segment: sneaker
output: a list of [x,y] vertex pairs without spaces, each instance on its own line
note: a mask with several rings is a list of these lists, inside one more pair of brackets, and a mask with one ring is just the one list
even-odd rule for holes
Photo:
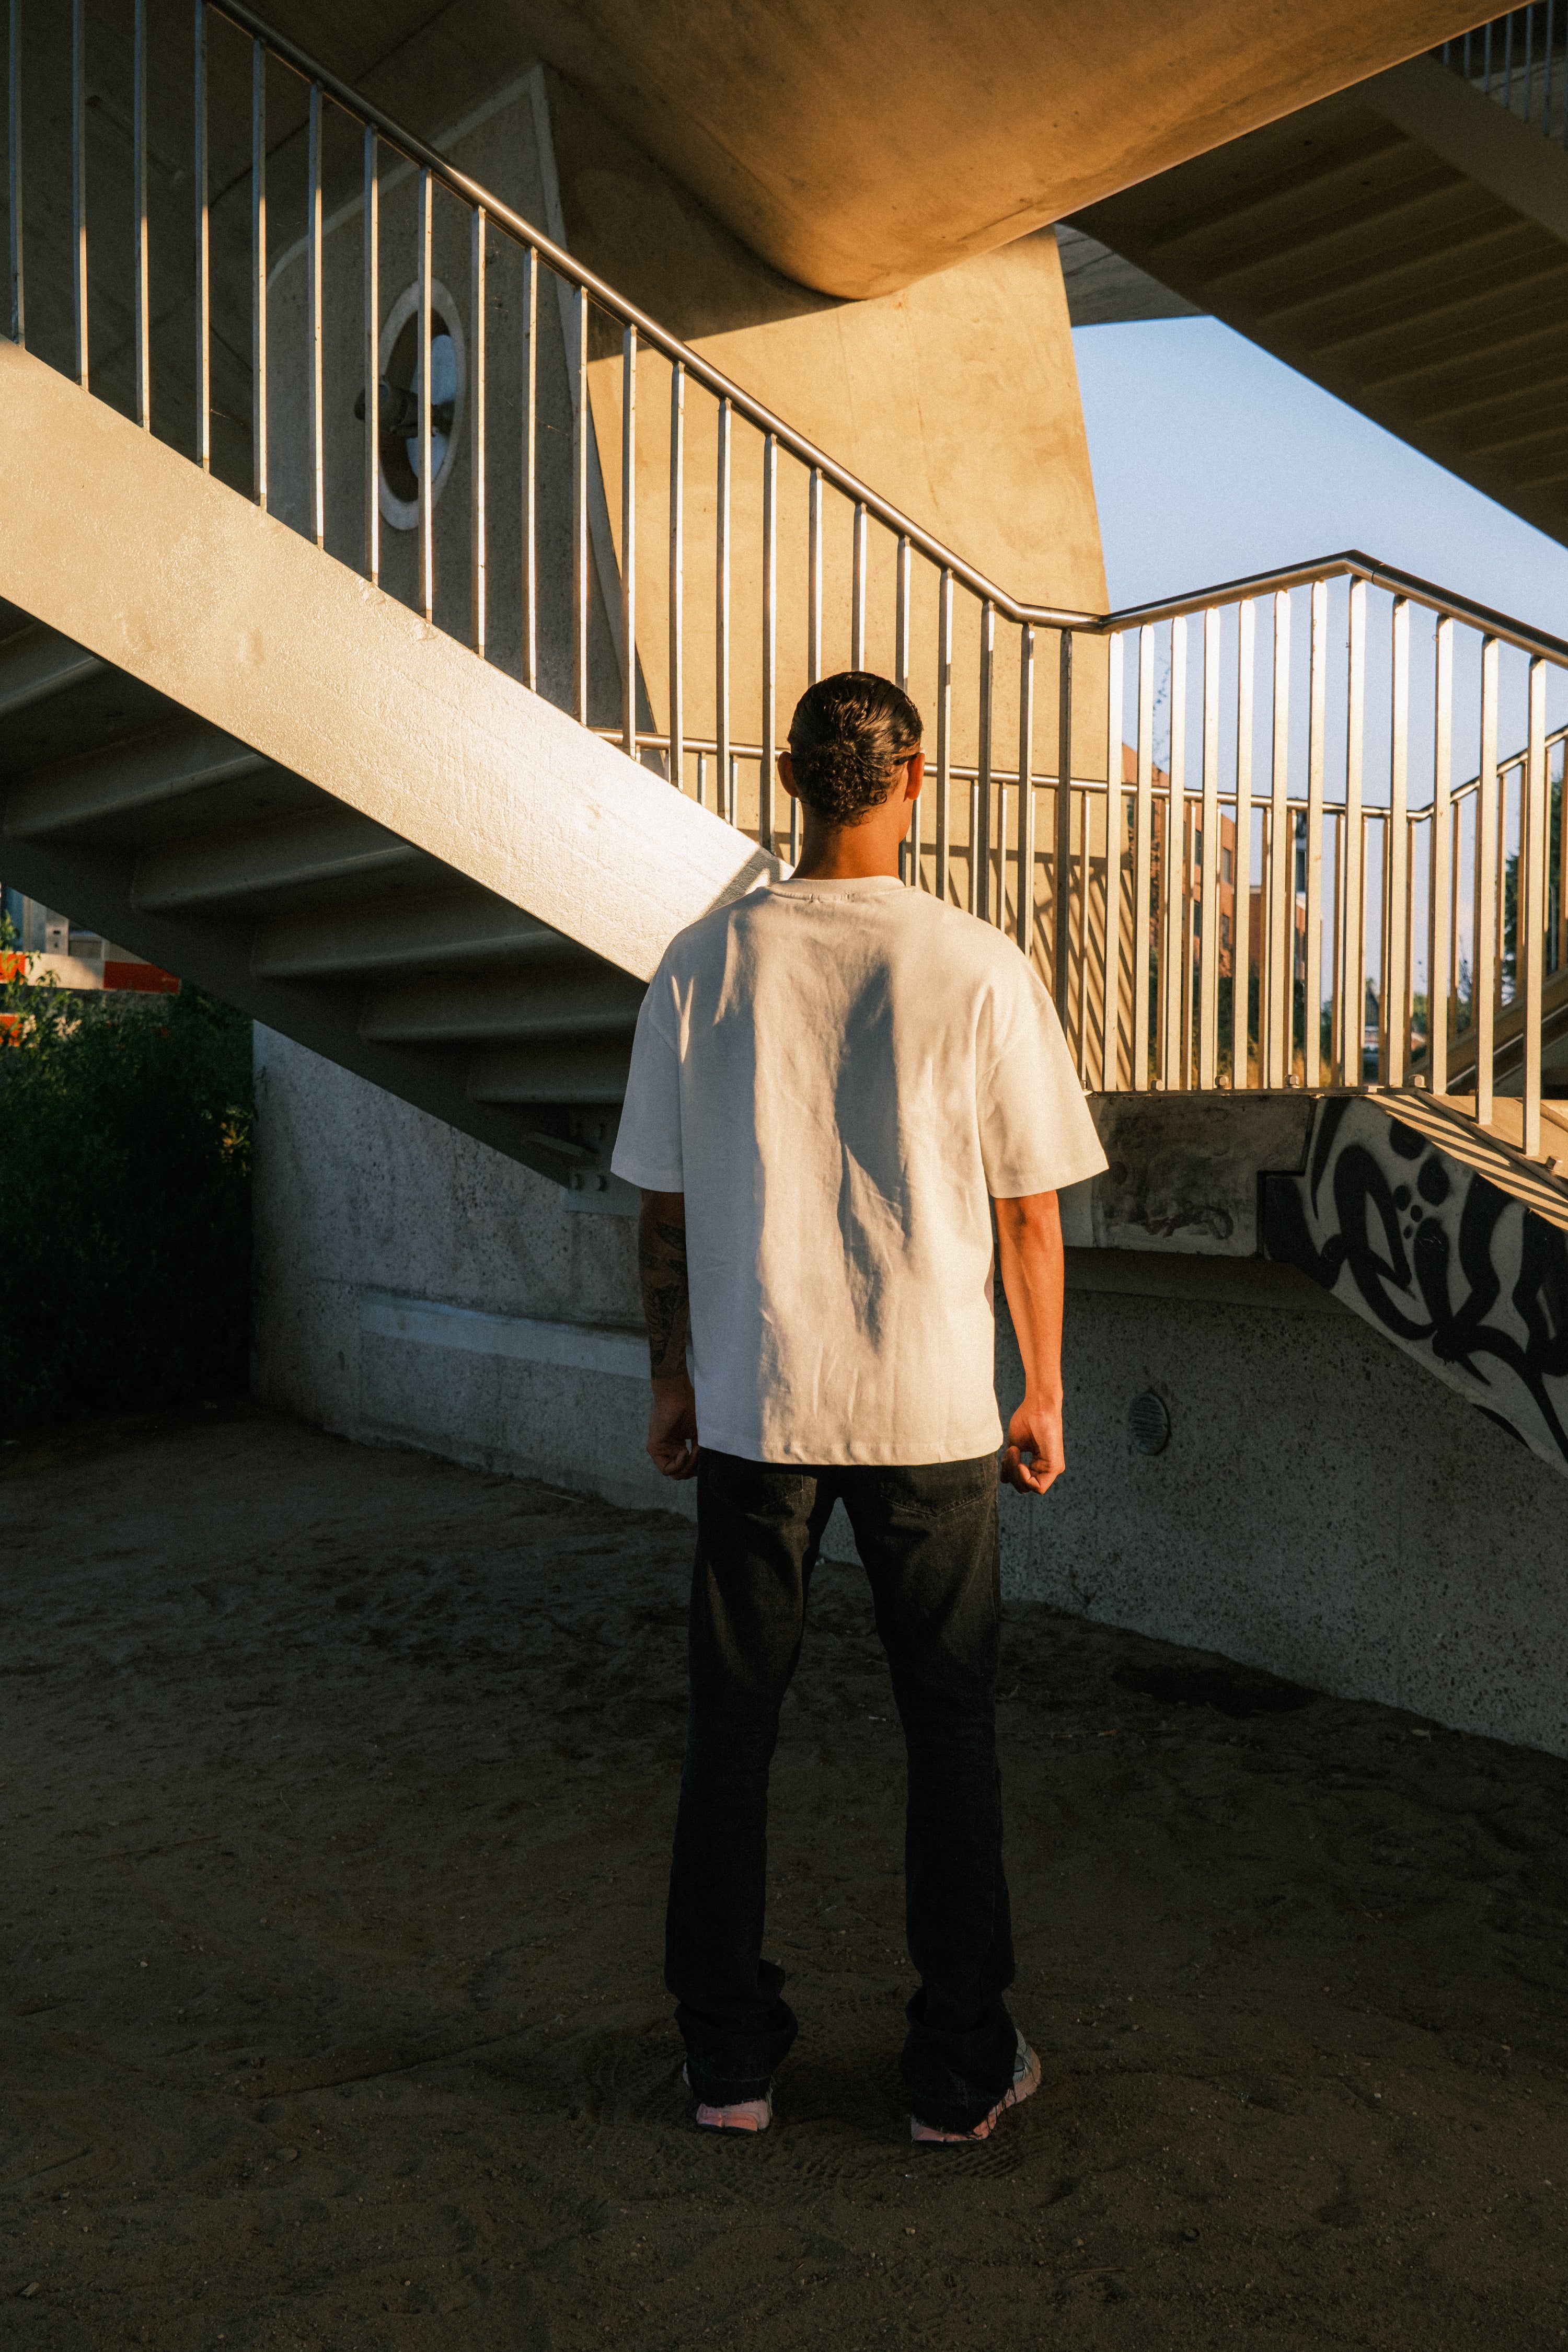
[[917,2116],[910,2116],[911,2138],[918,2146],[963,2145],[984,2142],[1004,2114],[1022,2102],[1040,2086],[1041,2070],[1039,2060],[1019,2031],[1013,2082],[987,2115],[969,2129],[946,2130],[922,2123]]
[[[699,2101],[695,2119],[697,2128],[709,2132],[756,2135],[766,2130],[773,2120],[771,2095],[719,2105]],[[689,2068],[683,2064],[682,2080],[690,2088]]]

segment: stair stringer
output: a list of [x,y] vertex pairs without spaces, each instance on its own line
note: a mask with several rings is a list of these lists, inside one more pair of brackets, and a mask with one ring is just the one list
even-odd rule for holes
[[1264,1179],[1265,1247],[1268,1257],[1296,1265],[1462,1397],[1510,1430],[1543,1461],[1568,1475],[1568,1189],[1537,1171],[1514,1178],[1500,1148],[1494,1154],[1499,1182],[1447,1145],[1441,1118],[1417,1097],[1408,1105],[1421,1120],[1401,1116],[1405,1101],[1344,1095],[1322,1098],[1317,1106],[1305,1173]]
[[[0,597],[636,978],[648,980],[674,931],[778,868],[744,835],[16,346],[0,340],[0,398],[9,426],[0,442]],[[114,933],[141,948],[134,929]]]

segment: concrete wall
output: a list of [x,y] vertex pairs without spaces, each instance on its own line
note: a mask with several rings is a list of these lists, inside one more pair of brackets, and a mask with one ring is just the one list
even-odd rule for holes
[[[1568,1628],[1557,1475],[1296,1272],[1248,1257],[1160,1255],[1145,1247],[1072,1252],[1067,1339],[1069,1473],[1045,1505],[1003,1496],[1005,1590],[1226,1654],[1338,1693],[1404,1706],[1453,1726],[1568,1754]],[[644,1507],[690,1510],[691,1494],[658,1479],[641,1453],[646,1390],[631,1222],[574,1210],[560,1189],[296,1046],[258,1032],[258,1390],[274,1402],[361,1440],[407,1444]],[[1163,1453],[1140,1454],[1127,1433],[1130,1402],[1151,1390],[1166,1403],[1173,1434]],[[1003,1401],[1019,1390],[1016,1353],[1005,1325],[998,1341]],[[839,1558],[853,1549],[840,1524],[828,1547]]]

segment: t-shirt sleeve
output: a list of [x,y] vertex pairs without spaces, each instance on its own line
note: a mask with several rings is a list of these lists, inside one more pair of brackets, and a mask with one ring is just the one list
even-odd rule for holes
[[[612,1160],[613,1173],[645,1190],[673,1192],[684,1191],[680,1106],[680,1066],[678,1047],[654,1012],[663,976],[662,969],[644,999],[638,1016],[626,1097]],[[667,985],[661,1010],[669,1017]]]
[[1014,953],[990,992],[977,1040],[977,1114],[987,1188],[993,1198],[1014,1199],[1065,1188],[1098,1174],[1108,1165],[1050,996],[1021,954]]

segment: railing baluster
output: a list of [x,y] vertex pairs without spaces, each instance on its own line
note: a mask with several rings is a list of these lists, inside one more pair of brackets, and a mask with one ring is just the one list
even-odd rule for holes
[[1303,1086],[1315,1088],[1322,1083],[1321,1060],[1322,1008],[1322,846],[1327,674],[1328,583],[1315,581],[1310,591],[1308,776],[1305,847],[1305,919],[1303,1011]]
[[[196,350],[196,461],[204,471],[211,471],[210,270],[208,175],[207,24],[205,0],[195,0],[194,110],[193,167],[195,245],[195,327]],[[78,299],[79,325],[77,340],[79,381],[82,379],[85,340],[85,284]],[[73,170],[79,167],[80,152],[78,139],[73,91]],[[84,257],[79,227],[78,235],[79,269]],[[73,35],[79,12],[73,5]],[[73,210],[79,217],[81,206],[73,201]],[[73,62],[77,46],[73,37]]]
[[[433,623],[435,598],[433,446],[431,379],[433,336],[433,233],[434,182],[428,169],[420,172],[418,191],[416,301],[418,368],[417,462],[420,607],[426,623]],[[578,709],[577,716],[585,722],[585,707]]]
[[9,0],[8,30],[8,214],[11,339],[20,346],[26,345],[22,75],[22,0]]
[[379,584],[380,544],[380,419],[379,166],[377,132],[368,124],[363,131],[363,364],[366,390],[363,470],[365,574],[372,586]]
[[1457,962],[1456,943],[1450,925],[1454,891],[1453,827],[1451,796],[1452,772],[1453,620],[1444,615],[1437,620],[1435,637],[1434,779],[1429,875],[1429,946],[1427,981],[1427,1076],[1429,1091],[1439,1096],[1447,1092],[1450,992]]
[[777,446],[776,436],[770,432],[764,436],[763,463],[763,624],[762,699],[763,738],[759,791],[759,842],[763,850],[772,856],[775,846],[774,786],[776,763]]
[[822,677],[823,563],[822,535],[822,475],[819,467],[810,468],[808,498],[808,633],[807,663],[808,683],[815,683]]
[[1165,1088],[1180,1087],[1186,1051],[1183,1042],[1183,1014],[1187,997],[1184,948],[1188,887],[1186,849],[1185,752],[1187,624],[1184,615],[1173,619],[1170,656],[1168,778],[1164,854],[1162,860],[1164,917],[1161,960],[1162,1032],[1157,1050],[1158,1076]]
[[[907,534],[899,534],[896,562],[895,658],[895,682],[907,693],[909,685],[910,613],[910,547]],[[911,813],[910,828],[900,847],[900,871],[909,887],[921,887],[921,803],[918,799]]]
[[952,741],[952,573],[944,568],[941,576],[938,604],[937,689],[937,798],[934,891],[940,902],[946,904],[949,896]]
[[[84,391],[89,387],[88,242],[86,194],[86,37],[85,0],[72,0],[72,163],[73,314],[76,381]],[[205,13],[198,2],[199,68],[205,79]],[[205,109],[203,114],[203,163],[205,155]],[[204,180],[202,232],[205,235]]]
[[1121,779],[1125,641],[1121,631],[1112,632],[1108,650],[1107,781],[1105,802],[1105,901],[1102,981],[1101,1086],[1105,1092],[1120,1091],[1120,1019],[1121,874],[1124,803]]
[[868,511],[865,501],[857,500],[854,512],[852,569],[851,656],[850,667],[857,671],[864,670],[866,658],[866,616]]
[[264,512],[268,502],[268,234],[266,170],[266,89],[267,50],[258,37],[252,44],[251,169],[251,290],[253,498]]
[[1523,1036],[1523,1150],[1528,1157],[1539,1158],[1542,1146],[1542,1067],[1548,835],[1548,803],[1545,743],[1546,663],[1537,656],[1529,662],[1528,745],[1521,817],[1521,867],[1517,895],[1516,997],[1520,1000]]
[[[1202,732],[1202,849],[1199,933],[1198,1084],[1201,1090],[1212,1090],[1217,1084],[1218,980],[1220,950],[1218,897],[1221,852],[1221,831],[1218,800],[1220,658],[1220,614],[1212,606],[1204,612]],[[1234,971],[1236,915],[1235,850],[1233,844],[1232,955]]]
[[1281,591],[1274,597],[1273,709],[1267,909],[1267,1014],[1259,1017],[1267,1025],[1266,1065],[1261,1082],[1265,1087],[1289,1087],[1293,1075],[1293,1013],[1295,951],[1294,821],[1289,807],[1289,722],[1290,610],[1289,591]]
[[[1063,1026],[1069,1025],[1072,964],[1072,742],[1073,722],[1073,633],[1064,628],[1059,632],[1057,728],[1057,775],[1054,809],[1052,975],[1052,992]],[[1081,896],[1087,908],[1088,882],[1086,837]],[[1080,1026],[1077,1041],[1080,1072],[1086,1044]],[[1087,963],[1087,937],[1082,959]]]
[[590,415],[587,369],[588,340],[588,296],[580,284],[574,289],[572,345],[568,360],[574,404],[572,464],[572,702],[573,715],[584,726],[589,722],[589,688],[590,554],[588,498]]
[[732,404],[727,398],[721,401],[718,413],[715,677],[716,745],[716,806],[731,824],[735,822],[733,771],[731,755],[731,656],[730,652],[731,543],[731,487]]
[[[538,691],[538,499],[537,478],[538,445],[538,295],[540,259],[537,249],[530,245],[525,254],[522,317],[523,347],[522,362],[524,409],[521,454],[521,620],[523,682],[531,691]],[[679,782],[679,763],[672,757],[671,779]]]
[[1472,1004],[1476,1060],[1476,1119],[1483,1126],[1489,1125],[1493,1113],[1493,1064],[1499,961],[1498,883],[1500,872],[1497,743],[1499,640],[1489,635],[1483,639],[1481,653],[1480,735],[1478,793],[1475,941]]
[[470,310],[468,362],[470,442],[470,638],[473,650],[483,658],[488,643],[488,601],[487,293],[487,215],[484,206],[475,206],[470,220]]
[[132,54],[132,299],[136,421],[142,429],[151,432],[151,313],[149,227],[147,200],[147,50],[146,0],[134,0]]
[[307,252],[306,257],[308,363],[308,420],[311,529],[317,547],[325,546],[322,238],[322,93],[320,82],[311,82],[309,105]]
[[627,324],[623,331],[622,379],[622,522],[621,568],[622,749],[634,761],[637,756],[637,332],[635,324]]
[[1387,1000],[1383,1008],[1384,1045],[1383,1063],[1388,1085],[1404,1087],[1408,1076],[1409,992],[1409,941],[1407,908],[1409,846],[1408,787],[1410,635],[1408,600],[1396,596],[1392,611],[1392,643],[1390,804],[1385,857],[1386,872],[1387,939],[1385,955]]
[[[1237,687],[1235,845],[1235,901],[1232,1008],[1232,1087],[1245,1089],[1249,1084],[1250,982],[1251,948],[1252,779],[1256,674],[1256,605],[1248,599],[1237,606]],[[1262,983],[1262,925],[1259,921],[1259,1018],[1261,1048]]]
[[683,613],[684,596],[684,456],[685,368],[678,362],[672,365],[669,426],[668,679],[669,782],[679,790],[684,787],[684,690]]
[[1133,856],[1131,969],[1132,1007],[1132,1088],[1138,1092],[1149,1089],[1150,994],[1152,969],[1152,730],[1154,650],[1154,628],[1146,623],[1138,633],[1138,726]]
[[1350,585],[1348,615],[1346,774],[1344,821],[1342,964],[1343,1027],[1342,1084],[1358,1087],[1363,1083],[1363,1043],[1365,1022],[1364,910],[1366,896],[1363,793],[1363,778],[1366,664],[1366,583],[1355,578]]
[[1000,908],[994,919],[992,904],[992,874],[993,764],[992,745],[995,618],[994,604],[984,600],[981,612],[978,713],[977,775],[972,808],[970,908],[983,922],[1000,919]]
[[1019,651],[1018,814],[1015,922],[1016,940],[1022,951],[1032,958],[1035,926],[1035,792],[1033,768],[1036,639],[1033,625],[1025,623],[1020,628]]

